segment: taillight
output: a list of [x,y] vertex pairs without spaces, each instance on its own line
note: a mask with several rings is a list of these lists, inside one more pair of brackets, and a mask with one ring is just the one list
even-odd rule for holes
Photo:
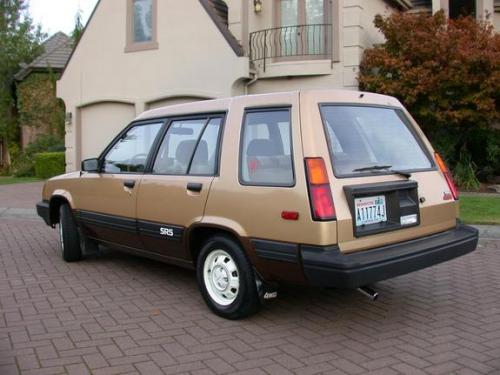
[[437,163],[440,170],[444,176],[451,192],[454,199],[457,200],[459,199],[459,193],[452,176],[448,168],[445,163],[441,157],[438,153],[435,153],[435,158]]
[[321,221],[332,220],[336,218],[335,208],[331,192],[330,185],[326,168],[323,158],[306,158],[305,160],[309,193],[313,219]]

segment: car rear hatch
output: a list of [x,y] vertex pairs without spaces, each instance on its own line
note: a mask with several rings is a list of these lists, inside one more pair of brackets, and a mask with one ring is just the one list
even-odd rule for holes
[[421,131],[397,100],[389,97],[372,94],[344,93],[330,94],[317,92],[302,94],[301,101],[304,155],[311,157],[322,156],[327,167],[336,216],[336,220],[331,222],[332,230],[336,230],[338,243],[341,251],[348,253],[404,241],[444,231],[456,225],[457,205],[451,189],[437,163],[432,148]]

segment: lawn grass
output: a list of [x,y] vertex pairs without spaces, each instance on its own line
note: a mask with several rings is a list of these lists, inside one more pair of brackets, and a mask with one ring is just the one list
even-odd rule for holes
[[500,196],[485,197],[483,196],[466,196],[462,195],[460,198],[460,217],[465,223],[472,224],[495,224],[500,225]]
[[4,177],[0,176],[0,185],[6,185],[24,183],[38,182],[42,180],[35,177],[18,177],[20,178],[14,177],[8,177],[10,176]]

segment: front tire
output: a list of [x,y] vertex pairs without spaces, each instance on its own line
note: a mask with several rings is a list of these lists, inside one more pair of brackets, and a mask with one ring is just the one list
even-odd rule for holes
[[200,290],[203,297],[208,306],[215,314],[228,319],[240,319],[254,314],[259,309],[259,301],[253,268],[241,247],[231,238],[224,236],[214,236],[205,243],[199,255],[197,262],[197,277]]
[[62,256],[65,262],[75,262],[81,260],[82,256],[82,252],[80,244],[80,240],[77,226],[70,208],[67,204],[62,204],[59,211],[60,217],[59,225],[60,243]]

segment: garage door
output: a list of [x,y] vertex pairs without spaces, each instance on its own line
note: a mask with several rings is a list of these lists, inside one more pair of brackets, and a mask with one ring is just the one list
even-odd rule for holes
[[81,160],[98,156],[116,135],[135,118],[135,108],[133,105],[118,103],[100,103],[88,106],[81,109]]

